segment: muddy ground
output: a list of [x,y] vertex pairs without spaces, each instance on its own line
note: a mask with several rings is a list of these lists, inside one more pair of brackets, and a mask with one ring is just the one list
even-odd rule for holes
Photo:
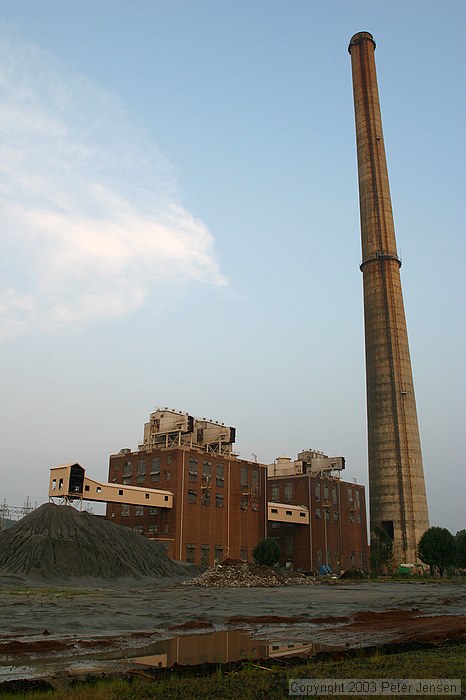
[[16,586],[14,580],[3,579],[0,583],[0,682],[23,678],[48,678],[71,673],[81,665],[82,670],[110,670],[118,657],[131,666],[131,659],[144,654],[162,640],[190,635],[232,634],[238,630],[246,630],[249,639],[268,644],[306,647],[308,654],[317,649],[347,649],[394,644],[436,644],[451,640],[466,640],[466,583],[443,584],[426,582],[349,583],[339,580],[312,586],[265,588],[221,589],[198,588],[167,580],[149,586],[132,582],[117,587],[93,588],[30,588],[26,585]]

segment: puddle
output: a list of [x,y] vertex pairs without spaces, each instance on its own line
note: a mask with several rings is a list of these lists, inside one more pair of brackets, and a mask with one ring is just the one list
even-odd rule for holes
[[233,630],[181,636],[157,642],[136,655],[127,658],[130,662],[143,665],[168,668],[176,664],[181,665],[197,665],[205,663],[225,663],[243,660],[263,659],[295,655],[310,656],[328,647],[311,643],[302,642],[276,643],[252,638],[249,633],[239,630]]
[[212,632],[183,635],[159,641],[143,647],[133,647],[110,651],[57,657],[49,656],[35,659],[25,663],[24,658],[16,664],[11,660],[7,663],[0,663],[0,683],[21,679],[62,679],[103,673],[122,672],[138,666],[169,668],[176,664],[181,666],[211,663],[224,663],[249,660],[280,658],[296,655],[309,657],[323,650],[330,649],[325,645],[301,641],[291,642],[278,642],[255,639],[245,630],[225,630]]

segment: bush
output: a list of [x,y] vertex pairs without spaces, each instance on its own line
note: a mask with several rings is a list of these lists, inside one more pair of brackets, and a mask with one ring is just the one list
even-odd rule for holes
[[281,550],[277,541],[272,538],[265,538],[260,541],[253,550],[253,556],[256,562],[260,565],[265,565],[272,566],[279,561],[281,554]]
[[432,575],[437,568],[442,577],[445,570],[454,565],[456,557],[455,537],[445,528],[437,527],[434,526],[425,531],[420,540],[418,546],[418,556],[424,563],[429,565]]

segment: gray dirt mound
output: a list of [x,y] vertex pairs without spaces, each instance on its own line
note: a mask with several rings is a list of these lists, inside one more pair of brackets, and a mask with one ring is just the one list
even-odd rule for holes
[[117,525],[85,511],[79,512],[70,506],[62,506],[46,503],[25,517],[12,527],[0,533],[0,575],[16,575],[44,581],[91,578],[112,581],[121,578],[140,579],[146,577],[156,578],[189,575],[185,567],[169,558],[162,545],[148,540],[128,527]]

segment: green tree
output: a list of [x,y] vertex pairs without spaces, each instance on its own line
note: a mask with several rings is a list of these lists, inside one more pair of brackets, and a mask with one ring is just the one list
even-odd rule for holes
[[418,544],[418,557],[425,563],[429,565],[432,575],[437,568],[442,577],[446,568],[455,564],[456,554],[455,537],[445,528],[437,527],[433,526],[424,532]]
[[457,532],[455,536],[456,554],[456,566],[460,568],[466,568],[466,530],[464,529]]
[[272,566],[278,562],[281,554],[281,550],[277,541],[272,538],[265,538],[260,541],[253,550],[253,557],[258,564]]
[[371,551],[370,556],[372,572],[378,575],[384,570],[390,568],[391,561],[393,557],[393,541],[387,532],[383,528],[376,526],[372,534],[371,541]]

